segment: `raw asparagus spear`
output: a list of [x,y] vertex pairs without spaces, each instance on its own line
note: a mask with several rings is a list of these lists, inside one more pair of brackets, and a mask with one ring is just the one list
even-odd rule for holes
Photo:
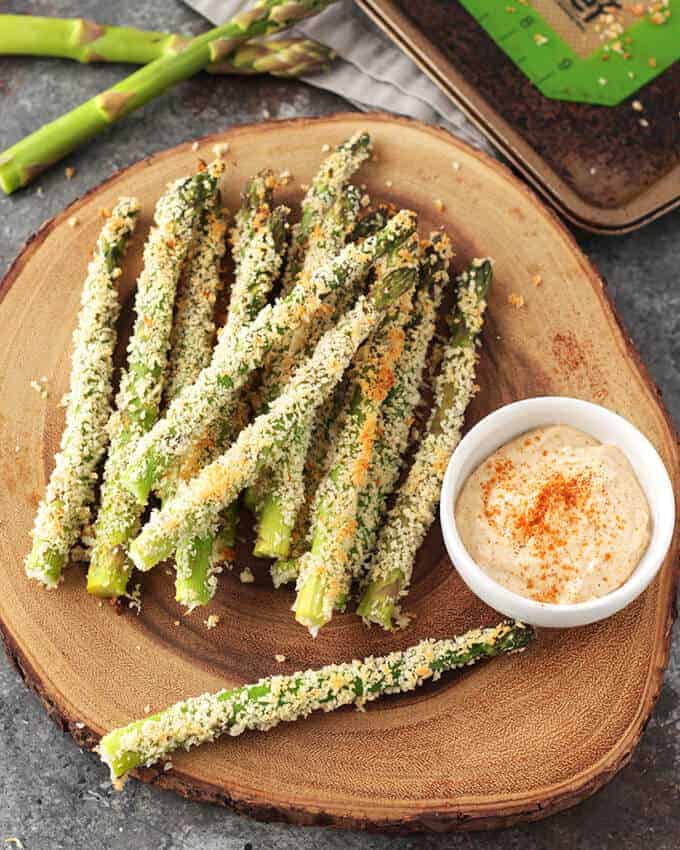
[[492,266],[489,260],[475,260],[469,269],[459,277],[457,306],[452,323],[451,336],[445,348],[442,367],[435,386],[435,404],[427,428],[427,432],[416,454],[414,462],[380,533],[369,571],[369,581],[357,610],[365,621],[377,623],[388,629],[393,628],[399,598],[406,593],[410,582],[415,556],[433,520],[443,476],[450,456],[460,439],[465,411],[475,391],[475,369],[478,357],[476,350],[482,326],[487,294],[492,278]]
[[132,198],[121,198],[100,233],[83,287],[78,323],[73,338],[72,364],[65,427],[45,496],[39,506],[34,525],[32,550],[26,560],[26,573],[49,587],[56,586],[71,549],[89,520],[97,469],[108,442],[106,426],[111,410],[113,356],[116,340],[116,323],[120,308],[116,280],[121,274],[120,263],[139,214],[139,202]]
[[325,295],[341,287],[348,287],[363,276],[373,261],[404,240],[414,229],[414,214],[401,210],[379,233],[360,244],[350,244],[328,265],[316,271],[309,279],[300,281],[286,297],[262,309],[255,320],[234,337],[225,334],[220,337],[210,366],[203,370],[195,383],[185,389],[170,406],[165,417],[141,441],[133,452],[125,474],[125,486],[145,505],[150,492],[173,461],[183,455],[206,428],[211,426],[267,352],[276,341],[318,310]]
[[437,681],[444,673],[474,664],[478,661],[524,650],[533,637],[533,628],[516,621],[505,620],[495,626],[474,629],[451,639],[425,640],[402,651],[395,651],[384,657],[373,657],[282,676],[264,678],[255,683],[183,700],[160,712],[112,731],[102,738],[99,748],[100,759],[110,768],[112,780],[119,788],[128,772],[141,765],[149,766],[164,759],[177,749],[188,749],[214,740],[225,733],[235,737],[247,730],[267,731],[280,723],[304,718],[315,711],[329,712],[345,705],[355,705],[360,708],[384,695],[410,692],[428,680]]
[[368,473],[366,486],[359,496],[357,519],[357,530],[350,554],[350,569],[353,575],[358,575],[367,558],[373,550],[380,522],[384,514],[386,502],[396,485],[407,446],[415,409],[420,399],[420,390],[428,347],[435,331],[436,317],[443,290],[449,282],[448,268],[452,255],[450,240],[444,233],[434,232],[424,248],[421,263],[421,285],[417,295],[415,309],[407,331],[403,355],[397,367],[395,383],[381,409],[381,425]]
[[352,577],[349,568],[349,553],[356,532],[358,497],[364,487],[376,437],[381,405],[393,385],[395,367],[402,353],[404,341],[404,325],[410,312],[412,291],[417,278],[419,258],[417,237],[414,233],[412,241],[384,258],[376,272],[376,279],[380,286],[393,279],[403,279],[404,296],[393,305],[384,323],[364,345],[354,364],[348,394],[348,406],[343,427],[339,435],[333,465],[319,487],[312,510],[311,549],[300,560],[299,577],[294,608],[296,620],[307,627],[314,636],[331,618],[335,606],[347,594]]
[[239,45],[253,38],[279,31],[326,8],[334,0],[260,0],[253,8],[191,40],[180,52],[157,59],[70,112],[43,127],[0,154],[0,187],[8,194],[32,181],[40,172],[112,124],[178,83],[191,77],[207,66],[230,56]]
[[[0,55],[27,55],[60,57],[84,63],[112,62],[144,65],[163,57],[176,55],[188,44],[190,38],[175,34],[98,24],[86,19],[68,19],[21,15],[0,15]],[[276,76],[291,77],[315,73],[326,68],[334,57],[333,50],[308,39],[289,39],[245,44],[225,59],[207,66],[206,71],[213,74],[244,74],[269,73]]]
[[[227,322],[222,334],[234,335],[255,318],[264,305],[281,267],[287,227],[288,209],[280,206],[270,213],[276,180],[271,170],[265,170],[248,182],[232,234],[235,275],[230,296]],[[205,535],[181,540],[176,553],[176,600],[190,609],[198,605],[208,604],[216,589],[216,573],[234,550],[237,518],[237,506],[235,502],[222,512],[219,528],[216,533],[211,529]],[[233,404],[223,411],[215,425],[217,431],[209,449],[202,456],[202,464],[213,461],[235,436]]]
[[128,540],[137,532],[142,511],[121,483],[121,472],[128,455],[144,432],[150,428],[156,418],[161,399],[171,332],[175,292],[181,266],[189,250],[197,219],[207,200],[215,193],[217,177],[213,170],[206,170],[193,177],[183,179],[170,186],[158,202],[155,214],[156,228],[152,230],[144,250],[144,269],[138,281],[135,303],[136,323],[128,345],[127,369],[122,376],[114,412],[108,425],[111,443],[105,468],[99,510],[95,526],[95,540],[88,575],[88,591],[99,596],[116,597],[125,593],[130,571],[124,548]]
[[216,334],[215,314],[215,303],[222,286],[220,266],[226,247],[225,241],[226,223],[218,193],[208,203],[202,215],[196,236],[179,284],[171,337],[168,374],[165,396],[167,403],[175,398],[184,387],[194,382],[201,370],[210,362]]
[[140,569],[147,570],[169,555],[182,537],[202,535],[214,528],[218,511],[233,501],[242,488],[250,483],[264,464],[272,466],[283,453],[300,438],[310,411],[320,406],[338,383],[360,344],[379,323],[387,309],[399,298],[410,281],[402,275],[392,277],[373,289],[369,297],[360,297],[352,310],[332,329],[327,332],[317,346],[313,355],[298,369],[282,394],[272,405],[269,412],[260,416],[240,433],[235,443],[219,458],[186,485],[181,486],[175,498],[161,510],[153,512],[148,523],[130,548],[131,557]]

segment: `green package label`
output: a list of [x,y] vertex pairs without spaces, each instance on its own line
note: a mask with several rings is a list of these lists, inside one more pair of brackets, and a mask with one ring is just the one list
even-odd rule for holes
[[545,96],[555,99],[614,106],[634,93],[680,58],[680,0],[662,0],[652,3],[623,2],[619,0],[531,0],[459,0],[467,10]]

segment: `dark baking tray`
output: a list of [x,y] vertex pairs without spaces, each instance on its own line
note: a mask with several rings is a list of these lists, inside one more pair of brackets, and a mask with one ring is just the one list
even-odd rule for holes
[[[613,107],[554,100],[544,97],[456,0],[356,0],[372,19],[397,42],[548,200],[568,219],[588,230],[604,233],[622,233],[638,228],[680,204],[680,61],[676,63],[630,98]],[[631,101],[642,99],[648,126],[643,127]]]

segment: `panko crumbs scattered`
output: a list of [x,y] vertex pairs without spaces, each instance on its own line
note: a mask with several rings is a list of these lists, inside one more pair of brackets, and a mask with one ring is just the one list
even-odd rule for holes
[[522,308],[525,303],[523,296],[517,293],[512,292],[508,296],[508,303],[512,306],[518,309]]

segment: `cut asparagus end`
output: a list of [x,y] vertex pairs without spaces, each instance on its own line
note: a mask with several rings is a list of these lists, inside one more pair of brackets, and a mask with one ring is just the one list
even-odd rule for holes
[[181,544],[178,548],[176,555],[176,564],[177,572],[175,586],[175,600],[190,609],[208,604],[215,594],[215,580],[211,581],[212,554],[214,539],[213,535],[206,535]]
[[87,576],[87,592],[101,598],[116,598],[125,595],[131,572],[131,566],[122,548],[118,546],[111,548],[96,546],[93,552]]
[[62,553],[50,548],[45,551],[37,540],[26,562],[25,570],[28,577],[39,581],[48,588],[56,588],[58,584],[66,559]]
[[325,584],[323,576],[317,573],[308,577],[299,588],[294,606],[295,616],[296,621],[307,628],[314,638],[318,633],[319,629],[325,625],[329,619],[324,612]]
[[357,613],[368,624],[373,623],[379,625],[386,630],[392,630],[396,604],[400,589],[399,575],[392,574],[381,581],[371,581],[364,592],[357,608]]
[[263,501],[259,519],[257,538],[253,552],[256,557],[280,558],[285,559],[289,555],[292,530],[291,526],[286,524],[280,501],[273,494],[268,494]]
[[143,572],[149,571],[159,563],[167,558],[172,554],[174,547],[173,543],[164,538],[160,540],[147,540],[143,531],[130,545],[128,553],[135,567]]
[[272,564],[270,570],[273,586],[277,589],[296,580],[298,576],[298,564],[296,559],[288,559],[284,560],[279,560]]
[[[112,783],[119,789],[122,785],[121,778],[125,777],[128,772],[142,764],[142,755],[137,752],[121,749],[121,740],[124,734],[132,728],[140,728],[145,721],[139,721],[129,726],[117,729],[107,734],[101,739],[98,750],[101,760],[109,767]],[[159,714],[153,717],[158,718]]]

